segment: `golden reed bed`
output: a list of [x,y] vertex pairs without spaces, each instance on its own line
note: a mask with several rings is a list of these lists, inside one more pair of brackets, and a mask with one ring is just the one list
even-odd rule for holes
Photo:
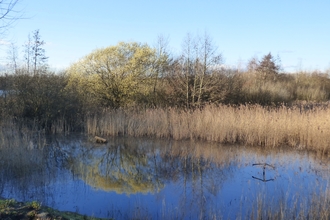
[[189,139],[195,139],[225,143],[237,143],[247,145],[254,145],[271,147],[284,146],[292,147],[298,149],[307,149],[320,150],[326,154],[330,148],[330,108],[315,107],[311,110],[303,110],[297,107],[290,108],[284,107],[270,109],[255,105],[237,107],[227,106],[208,106],[201,110],[186,111],[175,109],[121,110],[110,110],[94,116],[87,118],[87,130],[89,134],[109,136],[126,135],[138,137],[145,136],[163,138],[172,138],[176,140]]

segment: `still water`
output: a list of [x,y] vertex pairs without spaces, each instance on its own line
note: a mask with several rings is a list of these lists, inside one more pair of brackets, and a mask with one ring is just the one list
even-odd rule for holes
[[38,201],[47,206],[64,211],[71,211],[90,216],[120,219],[236,219],[254,218],[257,212],[278,212],[284,208],[296,212],[307,210],[311,203],[328,193],[329,173],[329,158],[317,153],[302,151],[293,151],[282,149],[273,150],[240,146],[225,146],[209,143],[185,141],[180,142],[148,139],[113,138],[106,144],[95,144],[84,135],[72,135],[64,137],[54,136],[48,138],[43,148],[32,142],[20,147],[11,147],[1,146],[0,151],[0,197],[13,198],[18,201]]

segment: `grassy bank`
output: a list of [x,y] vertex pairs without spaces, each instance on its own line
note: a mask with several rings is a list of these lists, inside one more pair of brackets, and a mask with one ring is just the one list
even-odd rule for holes
[[200,110],[195,110],[185,111],[172,108],[166,109],[126,110],[113,110],[105,111],[101,114],[88,117],[86,121],[88,133],[94,135],[110,136],[125,135],[140,137],[142,136],[164,138],[172,138],[176,140],[180,140],[187,139],[211,141],[230,144],[237,143],[247,145],[274,147],[285,145],[297,149],[320,150],[326,154],[330,148],[330,109],[324,107],[314,107],[308,110],[297,107],[293,107],[267,108],[257,105],[235,107],[222,105],[218,107],[210,105]]
[[23,203],[24,202],[18,202],[13,199],[0,199],[0,219],[17,220],[30,220],[35,219],[52,220],[50,219],[59,220],[101,220],[101,218],[89,217],[75,213],[71,212],[62,212],[43,206],[39,203],[35,201]]

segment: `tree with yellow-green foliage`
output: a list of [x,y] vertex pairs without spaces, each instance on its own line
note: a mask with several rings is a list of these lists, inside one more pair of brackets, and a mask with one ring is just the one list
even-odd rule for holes
[[130,43],[121,42],[116,45],[101,49],[96,50],[72,65],[68,70],[69,81],[68,86],[74,88],[86,101],[103,106],[117,108],[134,104],[139,96],[146,95],[152,91],[152,77],[155,73],[155,62],[157,62],[156,51],[147,45],[134,42]]

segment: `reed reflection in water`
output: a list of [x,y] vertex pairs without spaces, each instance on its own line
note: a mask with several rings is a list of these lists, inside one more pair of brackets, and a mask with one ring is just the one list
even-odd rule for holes
[[[171,141],[144,139],[120,138],[111,139],[107,144],[95,144],[89,141],[87,137],[79,135],[71,135],[66,137],[50,136],[45,147],[1,147],[0,157],[0,192],[2,197],[25,201],[37,200],[43,204],[57,209],[77,212],[90,216],[120,219],[140,218],[145,219],[182,219],[255,218],[266,216],[291,215],[294,209],[295,215],[305,215],[315,201],[323,199],[327,192],[327,185],[329,181],[329,158],[312,152],[265,149],[239,146],[223,146],[216,144],[185,141]],[[274,169],[252,166],[256,164],[270,164]]]

